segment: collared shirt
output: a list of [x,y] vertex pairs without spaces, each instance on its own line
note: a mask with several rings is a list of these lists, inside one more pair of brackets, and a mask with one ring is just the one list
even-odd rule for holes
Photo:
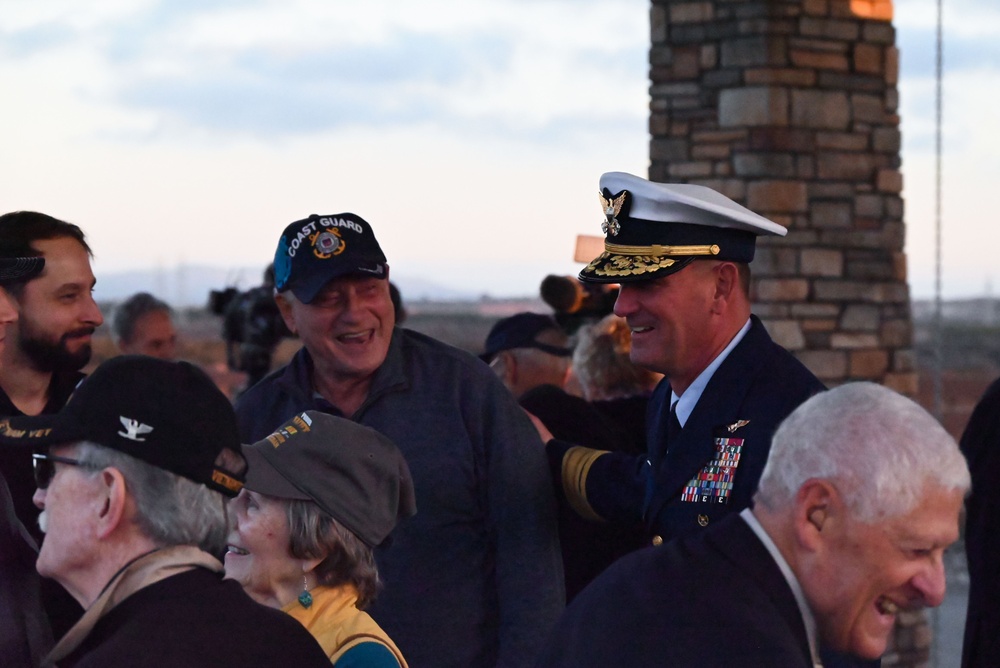
[[676,414],[681,427],[685,425],[688,418],[700,399],[701,395],[717,369],[744,337],[751,327],[751,320],[748,318],[745,324],[737,333],[722,352],[710,363],[680,397],[672,391],[671,396],[671,409],[676,405]]
[[746,522],[766,548],[784,576],[792,591],[800,611],[806,631],[812,661],[815,668],[822,668],[816,641],[817,631],[816,621],[806,600],[801,586],[792,570],[776,545],[766,531],[753,514],[751,508],[746,508],[740,512],[740,517]]

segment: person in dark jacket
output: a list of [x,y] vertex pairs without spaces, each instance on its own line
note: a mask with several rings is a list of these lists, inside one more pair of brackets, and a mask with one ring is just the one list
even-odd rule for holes
[[223,582],[222,565],[213,555],[223,553],[228,531],[225,501],[241,491],[246,469],[231,404],[208,377],[193,365],[141,356],[119,356],[102,364],[81,385],[57,415],[11,417],[0,422],[0,446],[33,449],[37,490],[34,496],[45,535],[36,564],[38,572],[59,582],[86,609],[82,618],[62,637],[43,662],[65,667],[160,666],[329,666],[328,659],[318,644],[298,622],[249,598],[237,582]]
[[465,668],[530,665],[564,605],[563,579],[556,524],[555,499],[542,445],[528,417],[493,372],[471,354],[396,325],[389,287],[389,266],[368,222],[351,212],[327,216],[314,215],[288,225],[279,240],[274,263],[276,301],[289,328],[304,344],[288,365],[273,372],[240,397],[236,407],[242,436],[247,443],[262,439],[297,412],[315,410],[350,419],[381,432],[399,447],[412,473],[419,513],[396,526],[391,543],[374,552],[386,589],[369,611],[414,668],[426,666]]
[[785,228],[748,210],[711,189],[702,186],[654,183],[625,173],[607,173],[601,179],[606,251],[580,272],[581,281],[621,284],[614,312],[626,320],[631,331],[631,361],[665,376],[649,401],[646,456],[638,457],[575,446],[568,442],[548,441],[552,469],[560,473],[567,498],[585,518],[628,523],[643,521],[653,544],[696,533],[725,516],[748,506],[767,457],[770,439],[778,423],[807,398],[824,389],[819,380],[789,353],[771,340],[761,320],[751,315],[749,269],[758,235],[785,235]]
[[[613,312],[627,321],[632,333],[631,361],[665,376],[652,395],[647,414],[647,455],[638,458],[558,441],[547,442],[551,468],[560,474],[567,499],[583,517],[620,523],[642,522],[652,545],[695,534],[749,505],[769,453],[770,439],[779,423],[805,400],[826,388],[797,358],[772,340],[761,320],[751,314],[750,269],[758,236],[785,236],[786,229],[705,186],[655,183],[623,172],[604,173],[600,183],[604,213],[605,251],[580,272],[580,281],[621,284]],[[828,655],[825,659],[830,665],[857,665]]]
[[[18,517],[6,480],[0,472],[0,654],[6,668],[36,668],[51,647],[52,642],[50,625],[42,605],[40,583],[34,564],[38,552],[37,543]],[[0,353],[4,347],[8,327],[17,321],[18,314],[5,288],[13,282],[24,281],[38,275],[44,267],[45,259],[38,257],[19,257],[15,251],[0,244]]]
[[991,384],[977,403],[961,438],[960,447],[968,462],[972,477],[972,491],[966,502],[965,540],[969,574],[969,595],[962,655],[962,668],[990,668],[1000,665],[1000,537],[1000,437],[1000,378]]
[[731,514],[701,532],[628,555],[615,564],[575,599],[559,622],[539,663],[539,668],[752,666],[811,668],[820,665],[820,646],[863,660],[876,660],[885,650],[898,613],[941,604],[945,594],[944,550],[958,538],[961,503],[969,485],[969,472],[953,438],[917,403],[875,383],[850,383],[811,398],[795,410],[779,427],[751,509]]
[[[569,377],[582,396],[576,396],[552,385],[543,385],[530,390],[520,397],[519,403],[543,423],[556,438],[583,446],[638,455],[645,452],[645,416],[651,392],[661,376],[633,364],[629,358],[630,334],[624,319],[611,314],[595,323],[581,326],[577,331]],[[566,586],[567,602],[571,601],[583,588],[616,559],[644,545],[646,541],[641,522],[626,523],[594,522],[580,516],[567,504],[563,495],[559,495],[559,527]]]

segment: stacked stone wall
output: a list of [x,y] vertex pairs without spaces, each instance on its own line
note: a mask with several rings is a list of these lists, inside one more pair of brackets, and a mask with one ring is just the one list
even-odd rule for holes
[[[707,185],[788,228],[787,237],[762,239],[752,266],[754,308],[776,340],[792,351],[830,387],[851,380],[873,380],[913,397],[917,392],[905,255],[897,80],[899,59],[889,0],[821,0],[819,0],[652,0],[650,66],[650,179]],[[931,636],[923,613],[901,615],[892,647],[882,662],[884,666],[926,666]]]
[[856,16],[847,0],[723,0],[688,2],[655,0],[651,8],[650,93],[650,179],[708,185],[789,228],[787,238],[763,240],[753,265],[755,310],[773,334],[830,386],[852,379],[875,380],[911,396],[917,394],[905,261],[897,81],[898,61],[894,29],[889,22]]

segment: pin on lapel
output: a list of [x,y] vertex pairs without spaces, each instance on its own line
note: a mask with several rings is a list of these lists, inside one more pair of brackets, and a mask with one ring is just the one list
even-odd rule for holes
[[726,430],[727,429],[729,433],[734,433],[738,429],[749,424],[750,420],[739,420],[732,424],[727,426]]

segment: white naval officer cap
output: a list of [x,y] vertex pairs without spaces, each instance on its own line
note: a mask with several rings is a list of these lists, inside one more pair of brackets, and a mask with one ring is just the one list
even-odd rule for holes
[[676,272],[698,257],[748,263],[754,258],[756,238],[761,235],[783,236],[788,232],[783,226],[755,213],[708,187],[690,184],[659,184],[624,172],[609,172],[601,176],[599,195],[605,218],[601,225],[606,236],[604,252],[580,272],[579,280],[600,283],[621,283],[656,278]]

